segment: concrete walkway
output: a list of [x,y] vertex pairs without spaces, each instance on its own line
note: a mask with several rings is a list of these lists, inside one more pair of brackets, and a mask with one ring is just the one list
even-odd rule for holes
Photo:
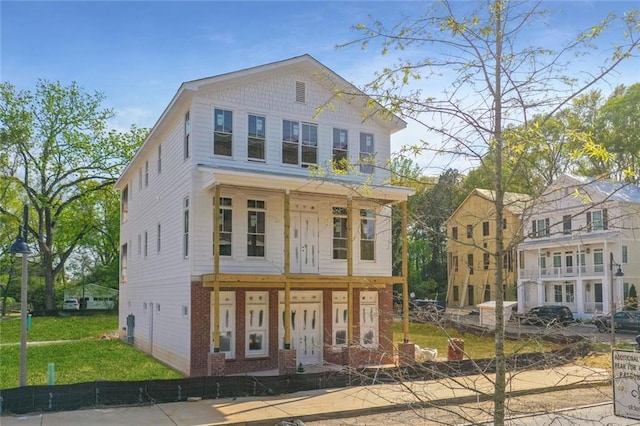
[[[307,421],[341,417],[348,417],[386,411],[399,410],[410,405],[449,405],[473,402],[483,398],[490,398],[493,393],[492,381],[495,375],[475,375],[435,381],[417,381],[400,384],[384,384],[368,386],[298,392],[274,397],[254,397],[157,404],[152,406],[111,408],[36,414],[15,417],[3,416],[0,420],[1,426],[106,425],[194,426],[215,425],[273,425],[282,420],[295,419]],[[570,365],[547,370],[522,371],[508,375],[507,391],[513,393],[537,393],[545,389],[602,384],[610,380],[610,374],[605,370]]]

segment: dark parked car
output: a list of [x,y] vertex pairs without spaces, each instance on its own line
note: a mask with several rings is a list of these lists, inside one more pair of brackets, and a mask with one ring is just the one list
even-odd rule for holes
[[[616,330],[624,330],[640,332],[640,312],[636,311],[621,311],[615,313],[614,317],[615,327]],[[600,332],[605,332],[610,330],[610,322],[611,324],[610,315],[594,318],[594,323]]]
[[519,322],[523,324],[540,325],[548,325],[559,324],[565,326],[574,321],[573,315],[571,311],[568,307],[559,305],[548,305],[544,306],[540,306],[532,308],[526,313],[524,315],[520,315],[516,317]]

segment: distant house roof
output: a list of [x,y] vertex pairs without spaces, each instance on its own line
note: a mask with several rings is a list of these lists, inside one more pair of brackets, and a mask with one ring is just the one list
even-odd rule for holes
[[582,183],[588,188],[601,193],[611,200],[625,202],[640,203],[640,186],[629,183],[600,180],[593,178],[591,178],[570,176],[568,177]]
[[[526,194],[509,192],[504,192],[503,203],[505,210],[509,211],[517,216],[521,216],[531,200],[531,196]],[[490,202],[495,202],[495,191],[479,188],[475,188],[460,204],[445,222],[447,223],[456,215],[461,208],[471,197],[475,195],[485,199]]]

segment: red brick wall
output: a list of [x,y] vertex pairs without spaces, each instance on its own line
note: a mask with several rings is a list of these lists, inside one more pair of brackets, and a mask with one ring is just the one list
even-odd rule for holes
[[[227,360],[225,366],[225,374],[231,374],[274,369],[278,369],[278,289],[269,290],[269,356],[261,358],[245,359],[245,291],[257,291],[254,289],[236,289],[236,320],[235,359]],[[213,288],[204,288],[200,282],[192,282],[191,309],[191,376],[207,375],[210,346],[210,306]],[[376,350],[361,350],[362,363],[382,362],[393,362],[393,347],[392,334],[393,316],[392,285],[388,285],[385,289],[381,289],[378,296],[380,312],[379,323],[380,348]],[[332,350],[332,291],[341,289],[323,289],[323,322],[324,362],[343,364],[343,352]],[[360,341],[360,289],[354,289],[354,340],[357,345]]]

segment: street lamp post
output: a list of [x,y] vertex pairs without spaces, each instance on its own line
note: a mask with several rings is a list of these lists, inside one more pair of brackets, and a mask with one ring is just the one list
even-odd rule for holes
[[[615,342],[615,316],[616,308],[614,298],[614,275],[617,277],[623,277],[624,273],[622,272],[621,265],[614,262],[613,253],[610,253],[610,318],[611,347],[614,350]],[[618,268],[615,274],[613,273],[614,265]]]
[[28,205],[25,204],[23,211],[23,225],[19,230],[18,234],[15,241],[9,249],[9,254],[22,254],[22,272],[21,295],[21,333],[20,356],[20,364],[19,385],[22,387],[27,385],[27,358],[26,354],[27,338],[27,319],[28,313],[27,294],[28,274],[27,261],[30,250],[27,244],[28,218]]

